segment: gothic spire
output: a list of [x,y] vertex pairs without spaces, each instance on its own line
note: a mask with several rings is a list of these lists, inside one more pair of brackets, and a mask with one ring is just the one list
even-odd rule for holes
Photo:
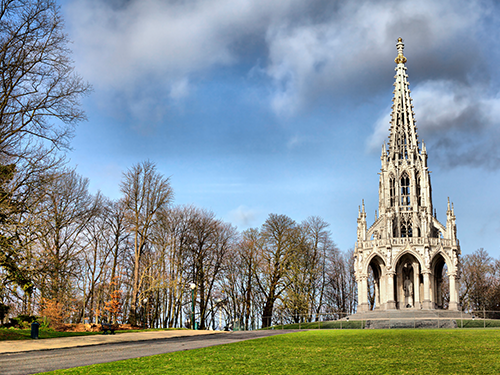
[[397,66],[395,69],[396,73],[394,87],[395,85],[391,117],[391,123],[389,140],[389,156],[391,160],[407,159],[411,158],[411,154],[418,151],[418,140],[414,116],[412,101],[410,94],[409,83],[407,79],[406,68],[405,64],[407,60],[403,53],[404,45],[401,37],[396,45],[398,54],[395,60]]

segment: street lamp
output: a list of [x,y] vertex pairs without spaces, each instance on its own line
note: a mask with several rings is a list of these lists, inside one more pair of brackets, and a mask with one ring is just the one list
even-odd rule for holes
[[192,291],[192,311],[191,324],[191,328],[194,329],[195,329],[195,297],[194,292],[196,288],[196,284],[192,283],[191,282],[190,287]]

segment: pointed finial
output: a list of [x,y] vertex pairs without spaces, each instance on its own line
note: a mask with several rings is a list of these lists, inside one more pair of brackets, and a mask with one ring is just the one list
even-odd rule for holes
[[362,201],[362,213],[365,213],[365,209],[364,198]]
[[403,64],[407,62],[407,60],[403,53],[404,46],[402,38],[398,38],[398,42],[396,45],[398,51],[398,55],[395,60],[395,63],[400,64],[400,63]]
[[447,208],[449,212],[450,210],[450,200],[448,196],[448,205]]

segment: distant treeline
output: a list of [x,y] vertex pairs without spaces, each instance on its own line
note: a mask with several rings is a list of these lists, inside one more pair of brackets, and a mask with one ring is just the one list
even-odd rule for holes
[[271,214],[261,227],[241,232],[216,217],[212,212],[192,206],[172,206],[173,193],[168,179],[157,172],[154,163],[144,162],[134,166],[124,174],[121,184],[123,198],[113,203],[100,194],[92,195],[88,193],[88,181],[72,171],[62,171],[45,176],[36,189],[30,193],[28,208],[10,227],[15,273],[3,267],[0,272],[3,287],[0,295],[3,305],[10,307],[10,315],[44,314],[59,322],[110,321],[126,322],[154,327],[182,327],[190,324],[193,296],[195,304],[195,318],[201,328],[215,327],[224,316],[224,326],[235,319],[247,328],[272,325],[272,318],[293,321],[318,319],[321,314],[351,313],[355,311],[356,292],[351,253],[341,253],[333,242],[327,223],[315,216],[299,223],[284,215]]

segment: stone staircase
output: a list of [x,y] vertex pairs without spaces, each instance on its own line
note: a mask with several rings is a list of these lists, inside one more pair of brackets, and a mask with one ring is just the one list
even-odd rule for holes
[[404,309],[402,310],[389,310],[385,311],[377,310],[365,312],[360,312],[350,316],[348,320],[365,320],[365,329],[386,329],[409,328],[457,328],[460,324],[460,319],[471,319],[470,314],[463,313],[459,311],[435,310]]

